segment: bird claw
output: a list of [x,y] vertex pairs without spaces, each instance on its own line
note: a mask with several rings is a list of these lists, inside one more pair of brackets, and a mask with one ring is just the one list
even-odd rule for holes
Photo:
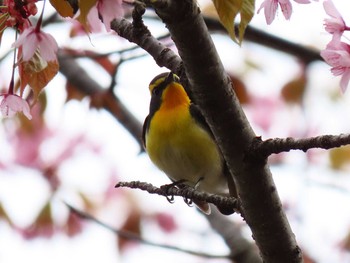
[[174,195],[170,194],[169,193],[170,189],[175,188],[173,187],[177,188],[182,185],[183,185],[184,182],[186,182],[186,180],[180,180],[173,182],[174,183],[164,185],[159,188],[163,189],[165,192],[166,196],[165,196],[168,202],[170,203],[174,203]]
[[174,201],[174,195],[166,195],[166,198],[169,203],[174,203],[175,199]]
[[193,205],[193,200],[189,198],[184,197],[183,199],[186,204],[190,207],[194,206]]
[[[198,179],[194,186],[189,186],[191,185],[183,184],[188,180],[183,179],[173,182],[173,183],[161,186],[161,189],[165,190],[166,198],[169,203],[174,203],[174,195],[169,194],[170,189],[174,187],[182,189],[189,187],[193,188],[195,190],[197,189],[200,183],[204,178],[202,177]],[[193,200],[190,198],[183,197],[184,201],[188,206],[192,207],[193,205]]]

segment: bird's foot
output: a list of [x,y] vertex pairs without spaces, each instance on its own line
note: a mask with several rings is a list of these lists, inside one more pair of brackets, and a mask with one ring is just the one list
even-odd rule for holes
[[174,195],[170,194],[169,193],[170,189],[175,188],[179,188],[181,189],[187,186],[186,184],[183,184],[187,181],[183,179],[176,181],[170,184],[167,184],[160,187],[160,188],[165,190],[166,196],[167,201],[170,203],[174,203]]

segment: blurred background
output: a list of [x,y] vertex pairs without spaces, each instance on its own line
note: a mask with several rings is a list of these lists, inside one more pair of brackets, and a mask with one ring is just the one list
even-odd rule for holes
[[[211,228],[206,218],[193,207],[189,207],[178,197],[172,205],[162,197],[131,189],[114,189],[115,184],[121,181],[145,181],[158,186],[169,183],[167,177],[155,168],[143,151],[140,142],[141,126],[148,112],[149,99],[148,84],[155,75],[168,70],[157,66],[153,59],[142,50],[111,32],[107,33],[101,26],[100,31],[86,35],[79,24],[71,20],[60,18],[48,3],[44,16],[49,21],[43,30],[55,36],[60,48],[61,71],[48,85],[31,111],[33,118],[30,122],[22,116],[10,119],[1,118],[0,130],[0,262],[63,262],[137,262],[148,260],[157,262],[200,262],[230,262],[226,259],[209,259],[120,238],[114,233],[90,220],[85,220],[68,209],[66,203],[98,219],[116,229],[131,231],[150,241],[217,255],[227,255],[229,251],[221,237]],[[319,59],[306,64],[304,58],[261,45],[258,41],[243,41],[241,48],[222,31],[212,30],[212,37],[249,120],[257,135],[267,138],[292,136],[298,138],[327,134],[349,133],[350,93],[342,94],[339,87],[339,78],[332,75],[329,66]],[[350,176],[350,146],[329,151],[311,150],[306,153],[297,151],[270,156],[269,163],[290,223],[305,256],[305,262],[333,263],[350,262]],[[331,37],[323,28],[323,21],[326,16],[321,1],[305,5],[294,3],[291,20],[286,22],[280,10],[271,26],[267,26],[263,13],[255,14],[251,26],[316,52],[325,48]],[[5,30],[0,50],[0,87],[5,92],[11,79],[13,31]],[[143,20],[155,37],[176,51],[166,29],[152,11],[148,10]],[[92,91],[78,85],[68,73],[77,68],[87,74],[75,74],[96,87]],[[251,241],[251,233],[238,214],[228,217],[239,226],[244,237]],[[350,10],[349,1],[333,0],[348,23],[350,18],[344,10]],[[204,15],[215,18],[210,1],[200,1]],[[263,1],[257,0],[256,7]],[[126,15],[130,10],[126,7]]]

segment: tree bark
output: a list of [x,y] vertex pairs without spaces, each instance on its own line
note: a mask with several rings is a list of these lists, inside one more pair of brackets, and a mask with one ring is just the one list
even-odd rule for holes
[[278,194],[265,158],[255,158],[246,154],[249,150],[256,137],[231,87],[230,81],[226,74],[200,12],[195,2],[191,0],[176,1],[169,0],[147,2],[155,8],[159,16],[167,26],[175,43],[184,66],[194,98],[207,120],[221,149],[236,184],[243,211],[242,215],[250,227],[262,258],[264,262],[275,263],[291,263],[302,262],[302,255],[283,210]]

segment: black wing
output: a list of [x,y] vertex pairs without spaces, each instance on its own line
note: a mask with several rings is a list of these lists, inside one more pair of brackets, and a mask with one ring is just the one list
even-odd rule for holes
[[[194,104],[190,104],[190,113],[193,118],[206,130],[208,131],[214,140],[215,140],[214,136],[209,126],[200,110],[198,106]],[[226,162],[222,156],[223,164],[223,174],[226,178],[227,179],[229,191],[231,196],[237,197],[237,192],[235,184],[232,177],[230,173]],[[227,215],[233,213],[233,211],[224,207],[218,207],[221,212],[222,213]]]
[[149,114],[145,119],[143,126],[142,135],[142,141],[144,149],[146,149],[146,133],[149,127]]
[[212,137],[213,138],[214,138],[213,134],[205,118],[201,112],[198,106],[192,103],[191,103],[189,108],[191,116],[195,119],[202,128],[209,132]]

